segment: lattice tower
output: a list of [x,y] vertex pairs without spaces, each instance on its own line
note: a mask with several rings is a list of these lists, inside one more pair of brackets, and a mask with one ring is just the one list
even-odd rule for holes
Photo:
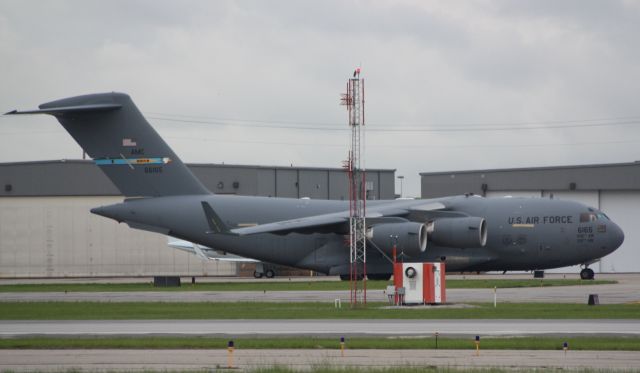
[[352,306],[366,303],[366,172],[363,159],[364,117],[364,80],[359,77],[359,69],[354,73],[354,77],[347,82],[347,93],[342,95],[342,103],[348,107],[349,125],[351,129],[351,141],[345,168],[348,173],[349,184],[350,214],[349,222],[350,226],[349,242],[350,254],[350,297]]

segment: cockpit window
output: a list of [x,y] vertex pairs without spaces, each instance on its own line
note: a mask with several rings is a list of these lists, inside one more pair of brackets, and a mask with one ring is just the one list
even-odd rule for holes
[[598,213],[597,216],[598,219],[603,220],[610,220],[606,214],[602,213]]
[[598,218],[596,214],[591,212],[587,213],[581,213],[580,216],[580,221],[581,223],[588,222],[595,222]]

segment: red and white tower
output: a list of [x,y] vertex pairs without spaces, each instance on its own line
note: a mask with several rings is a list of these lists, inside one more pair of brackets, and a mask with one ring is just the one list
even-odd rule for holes
[[353,78],[348,79],[347,92],[341,96],[341,104],[347,106],[348,116],[348,123],[351,129],[351,141],[345,168],[348,174],[349,184],[350,210],[350,234],[349,238],[350,256],[351,305],[366,304],[366,173],[362,157],[363,153],[364,125],[364,80],[360,78],[360,67],[354,71]]

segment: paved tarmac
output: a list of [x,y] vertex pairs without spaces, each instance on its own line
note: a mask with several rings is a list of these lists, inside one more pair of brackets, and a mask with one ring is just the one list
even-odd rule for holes
[[[244,350],[239,346],[234,353],[233,366],[241,368],[262,368],[276,365],[290,367],[296,369],[308,369],[313,367],[334,366],[340,367],[351,366],[363,367],[418,366],[468,368],[486,368],[490,367],[544,369],[630,370],[640,368],[640,356],[637,352],[617,351],[568,351],[565,356],[564,351],[496,350],[481,351],[478,357],[473,350],[346,350],[343,358],[338,349],[334,350]],[[198,370],[227,367],[227,351],[223,349],[216,350],[0,350],[0,371],[59,371],[69,369],[79,369],[83,371],[146,370]]]
[[[68,301],[73,302],[82,301],[105,302],[237,302],[241,301],[274,302],[328,302],[333,303],[336,298],[348,303],[349,299],[349,291],[241,291],[237,292],[227,291],[149,291],[147,292],[44,292],[0,293],[0,302],[27,301]],[[640,302],[640,285],[636,283],[621,283],[608,285],[593,285],[529,288],[497,289],[497,302],[515,302],[574,303],[587,303],[589,294],[599,294],[600,304],[612,304]],[[493,289],[448,289],[447,298],[448,303],[479,302],[493,302]],[[367,295],[368,301],[381,302],[387,301],[387,297],[383,290],[368,290]]]
[[[339,336],[405,336],[409,337],[430,336],[437,331],[444,336],[562,336],[589,335],[640,336],[640,320],[150,320],[90,321],[0,321],[0,337],[34,335],[65,336],[114,335],[137,336],[143,335],[222,336]],[[333,366],[386,367],[396,365],[487,368],[495,366],[509,368],[602,369],[619,370],[640,368],[640,354],[632,352],[569,351],[566,355],[561,351],[482,351],[479,357],[473,351],[425,350],[347,350],[344,358],[337,350],[243,350],[239,345],[235,355],[235,365],[244,368],[267,367],[275,364],[300,369],[328,365]],[[227,350],[0,350],[0,371],[57,371],[74,368],[90,371],[152,369],[159,370],[204,369],[227,366]],[[216,292],[172,292],[33,293],[0,293],[0,301],[106,301],[111,302],[134,301],[215,302],[258,301],[292,302],[299,301],[333,302],[337,298],[348,304],[348,291]],[[589,294],[599,294],[601,304],[640,302],[640,275],[615,275],[620,284],[563,287],[498,289],[498,302],[533,302],[586,303]],[[461,305],[466,302],[493,302],[493,289],[449,289],[447,301]],[[386,295],[380,290],[367,292],[369,301],[386,301]]]
[[495,336],[554,335],[562,336],[579,335],[617,335],[640,336],[640,320],[85,320],[39,321],[0,321],[0,337],[11,337],[33,335],[83,336],[94,335],[102,336],[109,335],[136,336],[146,335],[219,336],[339,336],[432,336],[436,331],[442,335],[457,336]]
[[[19,301],[45,301],[144,302],[227,302],[250,301],[281,302],[333,302],[336,298],[348,303],[349,291],[212,291],[150,291],[148,292],[46,292],[0,293],[0,302]],[[550,287],[539,287],[498,289],[496,299],[500,302],[586,303],[590,294],[599,294],[600,304],[612,304],[640,302],[640,274],[617,274],[615,275],[602,275],[598,278],[617,280],[618,284]],[[493,302],[493,289],[447,289],[447,302],[452,303],[477,302]],[[491,275],[469,276],[452,275],[447,278],[467,278],[471,279],[504,278],[509,279],[530,278],[530,275]],[[388,301],[384,290],[368,290],[367,295],[369,301]],[[562,278],[564,275],[549,275],[548,278]],[[318,278],[329,280],[333,277],[314,277],[315,282]],[[298,278],[293,281],[308,281],[308,278]],[[222,281],[222,279],[209,279],[209,281]],[[79,280],[69,280],[71,284]],[[236,281],[227,278],[223,281]],[[58,283],[62,280],[50,280]],[[1,283],[11,283],[5,280]],[[245,279],[237,281],[249,281]]]

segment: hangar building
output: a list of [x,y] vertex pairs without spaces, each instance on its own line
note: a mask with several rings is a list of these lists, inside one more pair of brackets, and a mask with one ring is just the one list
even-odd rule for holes
[[[235,263],[212,261],[204,262],[192,255],[168,247],[166,237],[158,234],[131,229],[126,225],[89,213],[90,208],[120,202],[123,197],[107,177],[89,160],[57,160],[48,161],[9,163],[0,163],[0,278],[34,277],[139,276],[172,275],[191,276],[220,276],[237,275]],[[341,168],[275,167],[214,164],[187,164],[193,172],[213,193],[280,197],[342,200],[348,198],[348,182],[346,174]],[[393,199],[395,191],[395,170],[375,170],[367,170],[367,195],[369,199]]]
[[[627,163],[550,167],[482,170],[472,171],[421,173],[421,198],[430,198],[456,194],[472,193],[489,197],[502,197],[507,196],[520,197],[555,198],[573,200],[601,210],[622,228],[625,234],[625,241],[619,249],[591,267],[595,272],[640,272],[640,234],[637,228],[640,223],[640,162]],[[553,271],[557,272],[578,273],[577,268],[569,267]]]

